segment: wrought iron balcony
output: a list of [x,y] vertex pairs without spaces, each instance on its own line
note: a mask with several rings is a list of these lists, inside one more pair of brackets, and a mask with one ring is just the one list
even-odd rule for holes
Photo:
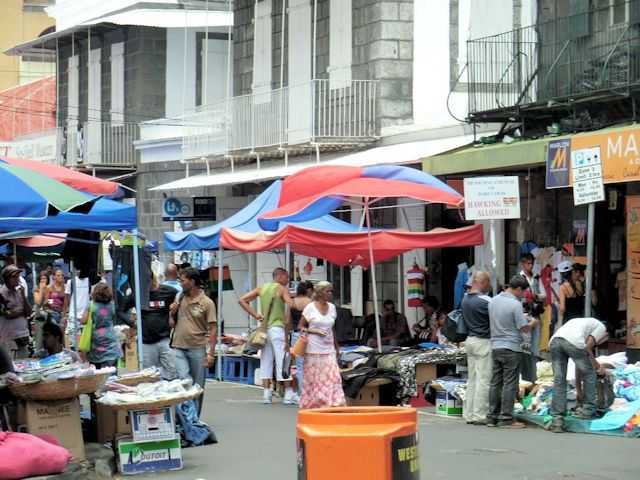
[[376,103],[377,81],[356,80],[341,86],[332,85],[329,80],[314,80],[309,83],[240,96],[201,108],[183,117],[184,126],[183,152],[185,159],[208,157],[261,155],[268,156],[280,156],[284,149],[325,148],[336,148],[353,146],[374,141],[376,137]]
[[640,85],[640,0],[610,3],[606,7],[467,42],[467,78],[469,93],[469,115],[472,120],[504,120],[525,110],[546,105],[628,95]]

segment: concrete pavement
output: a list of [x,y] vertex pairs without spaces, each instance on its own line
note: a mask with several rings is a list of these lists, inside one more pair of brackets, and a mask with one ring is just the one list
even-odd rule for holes
[[[637,479],[640,471],[639,439],[632,439],[576,434],[553,434],[533,427],[520,431],[514,431],[468,426],[460,419],[442,417],[423,412],[419,419],[422,479],[559,480],[616,480]],[[210,382],[207,387],[203,419],[213,426],[220,442],[216,445],[183,450],[185,469],[181,471],[138,477],[189,480],[296,480],[295,426],[296,422],[296,408],[276,403],[270,406],[260,404],[261,390],[238,385]]]

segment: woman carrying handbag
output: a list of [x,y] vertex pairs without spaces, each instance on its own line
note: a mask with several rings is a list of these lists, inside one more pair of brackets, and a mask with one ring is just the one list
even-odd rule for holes
[[[324,281],[318,283],[315,287],[314,300],[305,307],[300,323],[300,330],[306,333],[306,340],[302,341],[301,346],[306,343],[304,359],[304,382],[300,405],[302,409],[342,406],[346,405],[337,358],[339,350],[335,334],[335,323],[337,316],[336,306],[331,301],[333,297],[333,288],[331,283]],[[299,346],[297,342],[293,350]]]

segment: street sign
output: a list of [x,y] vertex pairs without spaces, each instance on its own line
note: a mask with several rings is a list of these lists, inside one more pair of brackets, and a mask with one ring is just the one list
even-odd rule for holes
[[605,200],[604,186],[602,172],[602,165],[600,151],[600,147],[598,146],[577,150],[571,151],[571,157],[573,181],[574,205],[581,205]]
[[492,177],[472,177],[464,179],[465,216],[467,220],[520,219],[520,207],[519,180],[517,176],[494,176]]
[[204,220],[216,221],[216,197],[169,197],[164,200],[163,205],[163,220],[167,221]]

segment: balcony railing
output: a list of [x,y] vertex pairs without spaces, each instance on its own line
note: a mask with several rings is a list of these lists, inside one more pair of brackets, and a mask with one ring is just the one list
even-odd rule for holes
[[572,100],[604,94],[628,94],[630,89],[640,86],[640,28],[635,17],[640,11],[640,0],[631,0],[620,5],[612,6],[562,18],[467,42],[467,58],[469,93],[469,111],[472,116],[503,110],[509,110],[556,101]]
[[238,155],[261,151],[274,152],[282,148],[305,145],[320,144],[335,145],[368,142],[376,139],[376,103],[377,81],[357,80],[342,86],[331,85],[329,80],[314,80],[309,83],[269,91],[234,97],[227,101],[204,107],[184,116],[185,132],[182,148],[186,159],[224,155]]
[[91,121],[82,123],[69,121],[66,126],[58,128],[57,151],[58,162],[63,165],[70,166],[78,166],[83,165],[95,167],[132,168],[136,166],[137,154],[133,143],[138,137],[138,125],[130,123],[118,123]]

